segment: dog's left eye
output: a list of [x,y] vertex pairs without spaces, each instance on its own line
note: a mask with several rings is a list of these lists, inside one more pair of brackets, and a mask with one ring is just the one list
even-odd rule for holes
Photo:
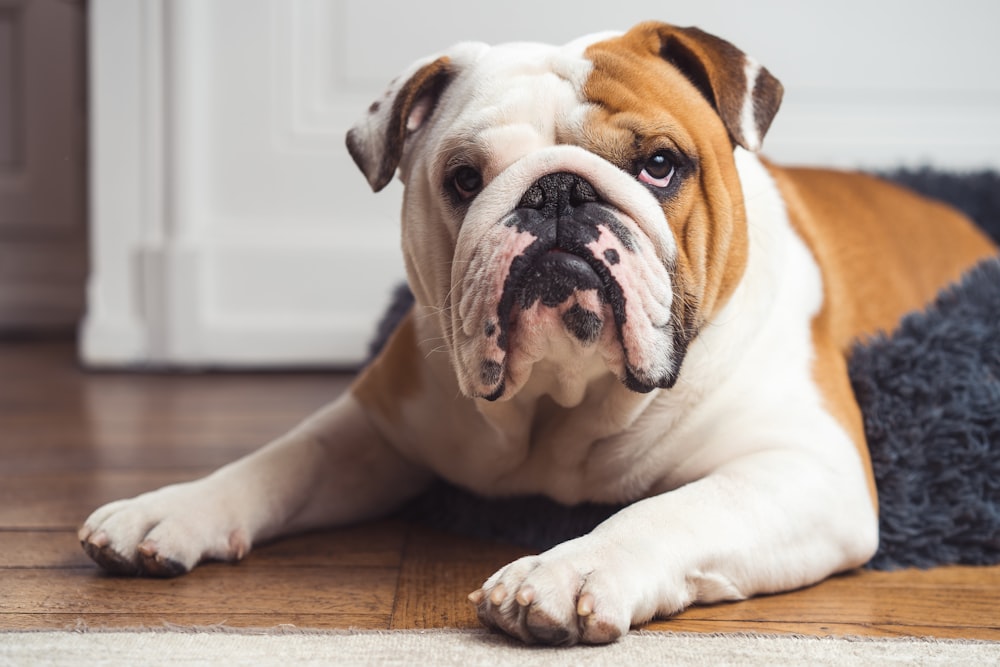
[[459,196],[464,199],[469,199],[476,195],[482,187],[483,183],[481,172],[470,166],[462,166],[455,171],[452,177],[452,182]]
[[638,176],[639,180],[644,183],[660,188],[664,188],[668,186],[675,172],[675,168],[672,160],[666,151],[659,151],[648,158]]

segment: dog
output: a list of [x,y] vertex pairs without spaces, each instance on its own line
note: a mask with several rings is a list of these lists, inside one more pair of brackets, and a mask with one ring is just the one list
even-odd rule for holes
[[567,505],[591,500],[627,505],[590,533],[507,565],[469,596],[484,624],[532,644],[607,643],[653,617],[667,617],[689,606],[796,589],[867,562],[879,544],[877,496],[859,410],[848,379],[846,361],[852,341],[893,327],[996,248],[966,218],[942,205],[863,174],[777,166],[756,154],[783,97],[774,75],[729,42],[699,30],[649,22],[622,33],[595,34],[564,45],[464,43],[414,64],[392,83],[347,136],[347,148],[375,192],[399,175],[403,182],[402,231],[405,265],[415,304],[377,358],[339,399],[278,440],[203,479],[105,505],[88,518],[78,535],[87,554],[109,571],[164,576],[183,574],[205,559],[239,560],[260,540],[382,516],[412,499],[438,477],[485,495],[544,494]]

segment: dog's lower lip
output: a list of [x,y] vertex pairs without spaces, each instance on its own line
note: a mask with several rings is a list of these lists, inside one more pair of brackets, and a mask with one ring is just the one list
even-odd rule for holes
[[534,293],[527,287],[531,281],[538,278],[537,272],[540,266],[556,266],[564,263],[568,266],[575,266],[576,275],[591,275],[587,280],[572,287],[576,290],[586,291],[596,288],[599,299],[604,303],[609,285],[609,278],[607,270],[603,270],[603,263],[585,250],[581,253],[555,244],[547,248],[539,248],[533,253],[526,253],[527,262],[521,264],[519,269],[510,273],[498,311],[498,321],[502,323],[501,330],[496,342],[505,353],[509,354],[510,335],[514,332],[521,312],[535,304],[539,300],[547,306],[556,307],[566,301],[557,297],[546,299],[540,292]]

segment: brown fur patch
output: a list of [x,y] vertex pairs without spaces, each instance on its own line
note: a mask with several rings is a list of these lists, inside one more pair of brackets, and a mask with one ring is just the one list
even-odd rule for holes
[[904,313],[924,307],[942,287],[958,279],[965,270],[996,251],[994,246],[976,226],[953,209],[867,175],[818,169],[783,169],[768,165],[785,199],[792,224],[809,245],[823,273],[825,306],[820,316],[823,332],[844,352],[855,339],[880,331],[892,332]]
[[[732,156],[732,144],[724,124],[709,102],[684,73],[661,57],[661,39],[655,24],[643,24],[622,36],[592,45],[585,54],[593,63],[593,70],[583,90],[586,99],[595,105],[584,131],[582,146],[632,173],[641,161],[661,148],[673,149],[690,159],[693,168],[685,175],[679,191],[662,205],[678,248],[675,282],[677,308],[688,307],[685,314],[678,313],[689,327],[695,327],[724,305],[745,270],[748,244],[742,193]],[[689,321],[693,313],[698,321]]]
[[[781,85],[765,68],[761,67],[754,81],[746,81],[746,55],[729,42],[694,27],[686,28],[653,24],[661,39],[660,55],[684,73],[716,110],[730,134],[733,143],[755,151],[759,146],[754,142],[764,136],[780,104],[783,90]],[[754,128],[743,127],[743,111],[747,96],[751,90],[754,97]],[[744,136],[749,128],[756,132],[757,137]]]
[[868,468],[870,492],[876,498],[861,415],[847,378],[846,356],[853,342],[880,331],[891,332],[905,313],[925,307],[941,288],[958,279],[966,269],[996,252],[996,247],[979,229],[953,209],[867,175],[816,169],[785,169],[767,165],[784,198],[792,225],[810,248],[823,274],[824,305],[812,324],[816,356],[814,374],[830,411],[849,432]]
[[359,376],[352,385],[351,390],[355,397],[369,412],[373,412],[390,423],[399,425],[401,418],[401,402],[417,395],[423,390],[420,363],[421,355],[417,346],[412,310],[405,317],[389,339],[381,353]]

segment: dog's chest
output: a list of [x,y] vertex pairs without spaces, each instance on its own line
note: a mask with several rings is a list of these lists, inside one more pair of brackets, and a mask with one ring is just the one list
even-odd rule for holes
[[534,418],[520,423],[508,422],[509,426],[493,441],[497,453],[502,455],[490,465],[481,467],[476,460],[471,462],[479,470],[467,469],[460,472],[467,476],[471,473],[481,475],[478,490],[490,494],[543,493],[564,503],[576,503],[586,501],[627,501],[643,494],[651,482],[649,472],[638,465],[647,449],[653,445],[653,438],[644,438],[632,428],[621,429],[617,424],[613,426],[609,415],[597,406],[569,409],[561,408],[548,399],[544,398],[537,402]]
[[447,424],[439,419],[433,436],[410,440],[409,446],[421,451],[413,453],[446,479],[486,495],[543,494],[568,504],[583,502],[627,502],[646,495],[663,481],[663,463],[677,457],[675,438],[684,429],[677,429],[686,411],[648,407],[664,398],[661,393],[639,394],[624,389],[612,375],[595,382],[580,403],[572,407],[559,406],[548,394],[530,400],[524,395],[503,403],[481,402],[476,410],[454,414]]

